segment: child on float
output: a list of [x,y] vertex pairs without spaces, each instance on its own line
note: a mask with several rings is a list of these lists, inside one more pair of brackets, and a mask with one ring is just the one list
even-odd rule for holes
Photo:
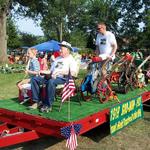
[[24,100],[19,104],[22,104],[29,100],[30,99],[27,93],[27,91],[31,89],[31,85],[30,82],[32,77],[37,76],[39,75],[40,69],[40,65],[38,59],[36,58],[37,50],[34,48],[29,48],[27,52],[28,61],[25,71],[25,75],[24,79],[18,82],[17,85],[17,86],[21,92],[21,93],[24,98]]

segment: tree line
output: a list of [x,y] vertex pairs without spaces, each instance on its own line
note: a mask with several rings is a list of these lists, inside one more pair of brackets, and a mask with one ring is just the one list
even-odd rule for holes
[[[71,42],[74,46],[94,48],[94,39],[96,36],[96,24],[101,21],[106,23],[109,31],[110,30],[115,33],[118,43],[120,49],[132,49],[139,48],[148,49],[150,45],[149,39],[150,33],[150,1],[144,0],[129,0],[131,1],[123,0],[62,0],[29,0],[0,0],[0,61],[4,63],[7,59],[6,54],[7,45],[10,46],[12,41],[9,33],[8,26],[6,29],[6,23],[9,24],[9,21],[13,21],[5,18],[10,18],[21,16],[31,18],[36,22],[41,22],[40,25],[44,33],[45,40],[54,39],[61,41],[62,39]],[[19,41],[17,38],[15,44]],[[6,43],[8,39],[8,44]]]

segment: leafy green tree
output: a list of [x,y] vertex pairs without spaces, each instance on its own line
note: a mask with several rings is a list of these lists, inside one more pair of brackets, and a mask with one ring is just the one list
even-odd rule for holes
[[82,13],[80,16],[80,21],[77,25],[77,27],[86,33],[87,33],[87,38],[88,36],[87,43],[87,47],[90,48],[95,49],[94,40],[96,38],[97,30],[97,23],[100,22],[105,22],[107,26],[107,30],[111,30],[112,31],[116,34],[118,34],[117,32],[117,28],[118,24],[117,23],[119,18],[118,7],[118,6],[115,0],[111,1],[113,0],[89,0],[87,4],[86,2],[86,6],[85,13]]
[[140,33],[139,36],[140,34],[139,41],[139,46],[143,47],[141,48],[146,48],[148,51],[150,48],[150,44],[149,40],[150,34],[150,1],[148,1],[144,0],[144,8],[145,8],[143,12],[143,19],[142,20],[144,24],[144,28],[142,32],[140,32]]
[[118,0],[117,4],[118,4],[120,12],[120,26],[118,28],[119,35],[121,40],[125,41],[124,45],[129,47],[128,48],[128,49],[132,49],[136,48],[138,39],[139,27],[139,23],[143,22],[142,21],[142,17],[143,13],[142,11],[143,5],[143,1],[139,0],[129,0],[131,1],[123,0]]
[[[96,36],[96,24],[100,21],[106,22],[108,29],[112,31],[116,34],[117,39],[119,40],[120,46],[127,46],[131,48],[135,47],[140,45],[144,47],[149,47],[148,43],[149,35],[149,13],[148,11],[150,2],[146,0],[129,0],[131,1],[123,0],[62,0],[29,0],[0,0],[0,43],[0,57],[0,61],[4,61],[6,57],[6,44],[7,39],[6,32],[6,17],[9,11],[9,10],[13,9],[14,12],[25,17],[29,17],[35,20],[36,22],[41,21],[41,26],[43,30],[47,40],[54,38],[60,41],[63,39],[69,41],[74,45],[80,44],[81,46],[86,45],[85,42],[88,38],[88,46],[91,41],[89,37],[89,32],[93,37]],[[143,30],[139,30],[139,23],[143,22],[145,26]],[[79,43],[77,38],[83,39]],[[141,40],[141,36],[143,36],[143,40]],[[117,23],[119,19],[119,24]]]
[[100,22],[105,22],[107,24],[108,30],[113,30],[111,31],[115,32],[117,24],[119,17],[118,10],[118,6],[116,4],[116,0],[90,0],[88,4],[87,5],[88,9],[89,8],[87,12],[89,14],[85,16],[87,18],[82,18],[86,20],[87,21],[80,21],[87,24],[84,24],[85,27],[84,28],[88,25],[89,25],[88,28],[94,31],[95,31],[97,23]]
[[[0,0],[0,63],[4,63],[8,61],[7,54],[7,41],[8,37],[6,33],[6,23],[7,17],[12,9],[13,9],[15,12],[17,8],[17,11],[21,13],[25,16],[28,16],[33,17],[38,16],[39,13],[42,8],[41,5],[43,1],[37,0],[39,1],[33,0],[29,0],[31,1],[25,0]],[[28,8],[30,8],[30,11],[28,11]],[[11,41],[10,43],[10,40],[8,44],[10,45]],[[9,34],[10,29],[7,33]],[[20,4],[20,6],[17,5]],[[15,47],[15,46],[16,45],[12,46]],[[36,4],[38,5],[35,5]]]
[[78,47],[81,48],[86,47],[86,42],[87,36],[83,31],[77,30],[72,32],[71,31],[70,37],[70,41],[74,47]]
[[[17,6],[18,7],[14,7],[15,11],[18,14],[22,15],[26,17],[29,17],[35,20],[36,21],[40,19],[41,21],[41,26],[43,30],[47,40],[52,39],[56,39],[60,41],[63,39],[68,40],[69,42],[71,32],[75,30],[76,24],[78,24],[80,19],[79,18],[80,14],[84,13],[82,10],[82,8],[85,10],[85,7],[82,7],[86,2],[84,1],[86,0],[63,0],[65,1],[59,0],[37,0],[39,1],[33,0],[28,1],[26,0],[14,0],[13,2],[13,6]],[[18,5],[19,3],[19,7]]]
[[9,49],[16,48],[20,47],[21,46],[20,39],[19,37],[17,28],[13,20],[9,17],[7,20],[7,34],[8,38],[7,45]]
[[47,4],[44,9],[45,11],[41,12],[41,17],[42,15],[41,22],[41,26],[43,30],[45,35],[46,35],[47,39],[51,39],[52,37],[60,41],[63,39],[69,40],[71,32],[73,31],[74,33],[76,23],[79,23],[79,16],[82,12],[82,7],[85,2],[84,0],[63,0],[65,1],[59,0],[53,1],[47,0]]
[[82,0],[46,0],[42,1],[42,0],[37,1],[33,0],[28,1],[26,0],[15,0],[16,4],[19,3],[20,5],[16,11],[20,14],[24,16],[32,17],[35,21],[39,19],[41,20],[41,26],[47,39],[52,39],[52,38],[56,39],[60,41],[60,40],[64,39],[69,41],[71,37],[70,38],[71,34],[78,30],[86,32],[90,32],[87,30],[95,29],[96,24],[99,20],[103,21],[107,21],[109,28],[114,29],[115,29],[114,25],[116,25],[117,21],[117,9],[115,4],[116,2],[115,1],[107,0],[108,1],[102,0],[86,0],[88,1]]
[[20,41],[22,46],[26,46],[30,47],[35,45],[38,44],[38,38],[35,36],[31,34],[25,33],[20,33]]

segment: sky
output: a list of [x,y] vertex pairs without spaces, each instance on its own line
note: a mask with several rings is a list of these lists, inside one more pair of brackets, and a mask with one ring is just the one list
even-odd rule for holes
[[44,35],[40,27],[36,25],[32,19],[24,18],[25,19],[20,19],[16,20],[16,25],[17,25],[19,30],[22,32],[29,33],[30,34],[43,36]]

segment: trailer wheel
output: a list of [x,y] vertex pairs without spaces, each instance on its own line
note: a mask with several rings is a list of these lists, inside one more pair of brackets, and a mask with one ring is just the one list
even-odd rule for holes
[[97,87],[97,94],[99,98],[99,100],[102,104],[103,103],[108,101],[110,96],[111,96],[112,92],[112,89],[110,85],[110,80],[107,78],[103,78],[105,79],[102,79],[99,83]]

